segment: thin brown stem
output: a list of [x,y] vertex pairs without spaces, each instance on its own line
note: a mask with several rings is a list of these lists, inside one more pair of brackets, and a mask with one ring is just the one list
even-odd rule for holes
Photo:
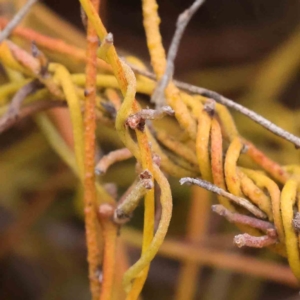
[[212,208],[213,212],[214,212],[226,218],[226,220],[232,223],[235,223],[252,226],[251,227],[259,229],[267,233],[271,230],[275,230],[274,226],[272,223],[265,221],[249,216],[237,213],[232,212],[227,209],[222,205],[213,205]]
[[66,102],[62,101],[42,100],[29,105],[24,106],[19,112],[18,114],[18,118],[9,118],[5,121],[7,122],[0,123],[0,133],[4,132],[12,127],[20,121],[25,118],[35,114],[35,113],[43,111],[49,109],[57,107],[62,107],[66,106]]
[[27,96],[31,94],[38,89],[39,85],[38,80],[34,80],[24,85],[14,96],[11,101],[7,111],[1,118],[0,121],[0,128],[10,121],[17,120],[19,116],[21,104]]

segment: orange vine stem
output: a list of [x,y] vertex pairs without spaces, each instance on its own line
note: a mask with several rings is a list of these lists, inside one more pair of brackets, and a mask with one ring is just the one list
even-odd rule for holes
[[273,161],[269,158],[262,152],[256,148],[253,144],[247,141],[243,141],[247,148],[246,155],[250,157],[251,159],[265,170],[277,180],[282,183],[285,183],[289,177],[289,176],[288,172],[284,170],[284,168],[280,166],[280,165]]
[[[89,59],[86,68],[86,79],[85,96],[86,94],[84,121],[84,176],[83,180],[84,184],[84,207],[87,247],[88,255],[87,259],[89,264],[89,269],[90,287],[92,295],[92,299],[98,299],[100,291],[100,282],[96,275],[98,271],[101,260],[100,248],[98,243],[99,233],[98,223],[96,209],[97,198],[96,193],[94,169],[95,169],[95,141],[96,119],[96,78],[97,72],[96,67],[98,40],[95,30],[90,22],[88,22],[87,31],[87,51],[86,55]],[[91,2],[98,11],[99,8],[99,0],[91,0]],[[107,260],[105,256],[103,260]]]
[[103,300],[111,300],[112,298],[114,287],[115,268],[116,256],[116,242],[118,227],[114,224],[112,220],[112,216],[114,211],[114,207],[110,204],[102,204],[99,209],[98,214],[99,219],[103,231],[104,245],[104,255],[103,253],[104,258],[101,275],[102,279],[102,286],[100,296],[101,297],[97,296],[96,299]]
[[[73,57],[79,61],[87,62],[88,59],[84,50],[74,46],[68,44],[64,41],[60,39],[48,37],[31,29],[22,27],[23,26],[18,26],[12,31],[12,35],[14,35],[27,40],[31,42],[31,41],[35,41],[35,42],[39,47],[56,52],[69,56]],[[97,59],[97,65],[101,70],[111,71],[111,69],[103,60]],[[2,17],[0,19],[0,29],[4,28],[9,21]]]

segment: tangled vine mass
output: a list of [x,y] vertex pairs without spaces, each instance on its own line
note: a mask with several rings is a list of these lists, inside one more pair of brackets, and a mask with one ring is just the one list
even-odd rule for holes
[[[0,86],[0,98],[1,108],[0,131],[4,132],[26,116],[34,116],[36,123],[53,149],[77,176],[84,189],[83,211],[85,220],[91,299],[112,299],[115,271],[118,234],[122,234],[121,227],[130,220],[139,203],[144,199],[144,220],[142,252],[138,261],[128,268],[123,277],[123,288],[126,293],[126,299],[138,299],[146,279],[150,264],[164,241],[172,215],[172,195],[167,176],[179,178],[181,184],[197,185],[217,194],[219,205],[212,205],[212,210],[237,226],[243,233],[234,237],[234,243],[239,247],[247,246],[258,248],[266,247],[287,258],[294,275],[300,280],[300,259],[299,255],[300,205],[300,165],[283,166],[272,160],[238,132],[229,109],[235,110],[277,135],[295,145],[295,151],[299,151],[300,139],[246,108],[212,91],[173,80],[174,61],[181,36],[189,20],[204,1],[197,1],[179,17],[173,41],[167,56],[163,46],[159,27],[160,21],[156,0],[142,0],[143,21],[153,73],[135,57],[120,57],[114,45],[113,34],[108,33],[98,14],[99,0],[80,0],[86,25],[86,51],[60,40],[51,38],[2,18],[0,22],[1,29],[0,60],[6,74],[8,81]],[[101,182],[101,177],[111,165],[132,157],[136,159],[137,178],[120,199],[116,199]],[[95,165],[96,149],[95,134],[97,126],[114,128],[124,147],[104,155]],[[51,108],[68,106],[72,126],[73,142],[67,140],[44,111]],[[68,65],[85,63],[85,73],[71,73]],[[156,210],[155,196],[159,195],[161,209],[159,221],[155,226]],[[48,58],[47,52],[64,58],[65,64]],[[242,161],[251,159],[253,168],[244,167]],[[166,123],[170,123],[177,134],[169,134]],[[147,105],[138,99],[140,94],[148,96]],[[99,281],[99,265],[103,278]],[[16,37],[23,43],[15,44]]]

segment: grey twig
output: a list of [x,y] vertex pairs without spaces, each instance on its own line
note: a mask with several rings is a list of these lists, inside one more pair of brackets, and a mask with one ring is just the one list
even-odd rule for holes
[[[253,111],[215,92],[205,88],[199,87],[189,84],[175,80],[173,80],[174,84],[179,88],[193,94],[197,94],[208,97],[225,106],[233,109],[244,115],[265,128],[276,135],[294,144],[297,149],[300,148],[300,138],[290,133]],[[139,74],[147,77],[151,79],[156,80],[156,78],[154,74],[148,71],[141,70],[134,66],[130,65],[133,70]]]
[[151,100],[158,107],[164,105],[164,91],[169,83],[173,76],[174,70],[174,61],[176,57],[178,50],[180,42],[186,27],[193,16],[199,8],[206,0],[196,0],[190,7],[180,14],[177,20],[175,33],[172,39],[170,47],[168,51],[166,69],[164,74],[158,83],[155,90],[152,95]]
[[223,196],[227,198],[238,205],[245,208],[246,209],[254,215],[259,218],[266,218],[266,214],[263,212],[249,201],[247,199],[236,196],[227,192],[213,184],[207,181],[201,179],[197,179],[186,177],[180,179],[180,184],[193,184],[215,193],[221,196]]
[[33,5],[38,1],[36,0],[28,0],[24,6],[17,12],[13,18],[7,25],[4,29],[0,34],[0,43],[8,37],[13,30],[21,21],[25,16]]

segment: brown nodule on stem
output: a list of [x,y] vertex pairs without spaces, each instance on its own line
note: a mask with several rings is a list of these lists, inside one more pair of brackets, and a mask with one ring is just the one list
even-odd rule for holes
[[134,130],[137,129],[141,131],[144,131],[145,125],[145,121],[148,120],[153,120],[160,119],[167,115],[172,116],[174,115],[174,110],[169,106],[163,106],[159,108],[154,110],[155,109],[143,109],[136,113],[129,116],[126,121],[126,125],[130,127],[130,128]]
[[97,51],[97,56],[105,61],[107,61],[107,57],[106,56],[108,49],[112,46],[114,41],[113,39],[113,35],[112,33],[108,33],[106,37],[105,37]]
[[152,173],[151,175],[150,171],[146,170],[142,172],[141,172],[139,176],[141,180],[148,179],[152,179]]
[[203,109],[208,113],[210,117],[213,117],[215,113],[215,108],[216,102],[214,100],[210,99],[208,99],[204,105]]
[[157,154],[154,153],[152,157],[153,161],[153,163],[155,163],[159,168],[161,165],[161,157]]
[[114,212],[114,222],[117,224],[121,225],[129,221],[131,217],[133,212],[138,205],[141,198],[146,194],[148,190],[152,189],[154,186],[152,175],[147,169],[140,174],[140,179],[135,185],[128,195],[126,197],[117,207]]
[[254,215],[259,218],[264,218],[264,219],[268,216],[263,212],[249,201],[247,199],[240,197],[234,195],[229,193],[213,184],[207,181],[201,179],[197,179],[186,177],[180,179],[180,184],[192,184],[197,185],[201,187],[217,194],[221,196],[223,196],[227,198],[238,205],[243,207],[253,214]]
[[39,75],[45,78],[48,76],[49,76],[48,69],[49,61],[48,59],[43,52],[39,49],[34,41],[31,44],[31,48],[32,56],[35,58],[37,58],[40,64],[40,70]]
[[241,150],[241,154],[244,154],[248,152],[249,148],[250,147],[246,144],[243,144],[243,146]]
[[270,246],[275,244],[278,242],[277,238],[267,235],[261,236],[260,237],[252,236],[246,233],[242,234],[241,234],[234,237],[234,243],[240,248],[246,246],[256,248],[261,248]]

